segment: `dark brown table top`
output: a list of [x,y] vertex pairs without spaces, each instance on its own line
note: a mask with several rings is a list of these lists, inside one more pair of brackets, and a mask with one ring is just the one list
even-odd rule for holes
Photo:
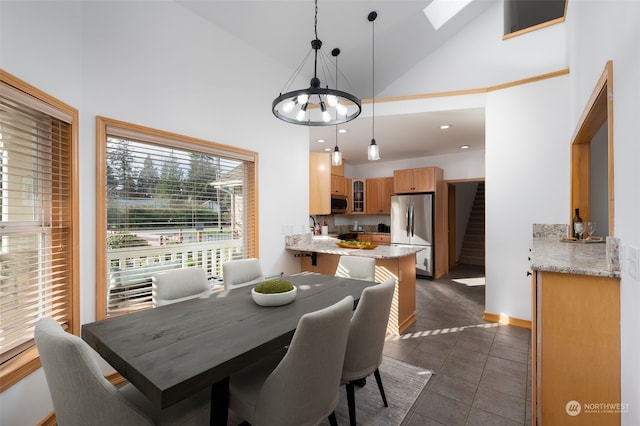
[[250,294],[252,286],[212,294],[209,298],[191,300],[82,325],[81,337],[92,347],[116,370],[133,384],[158,407],[165,408],[229,376],[234,372],[289,344],[301,315],[329,306],[351,294],[357,302],[364,288],[374,284],[370,282],[317,274],[305,273],[284,277],[298,287],[296,299],[290,304],[277,307],[263,307],[254,303]]

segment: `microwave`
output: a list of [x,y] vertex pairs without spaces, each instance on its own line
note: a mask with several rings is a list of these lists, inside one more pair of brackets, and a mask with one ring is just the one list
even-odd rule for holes
[[348,197],[341,195],[331,195],[331,213],[346,213],[348,209]]

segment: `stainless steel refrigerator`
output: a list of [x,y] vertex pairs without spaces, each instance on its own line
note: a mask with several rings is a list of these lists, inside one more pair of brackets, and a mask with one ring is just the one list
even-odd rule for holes
[[434,209],[432,193],[422,193],[424,194],[395,195],[391,197],[391,246],[419,246],[425,249],[416,253],[416,272],[417,276],[433,278],[433,215]]

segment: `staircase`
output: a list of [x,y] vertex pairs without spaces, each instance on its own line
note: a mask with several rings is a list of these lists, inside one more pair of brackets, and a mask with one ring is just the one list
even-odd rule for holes
[[478,182],[474,201],[468,221],[465,235],[460,255],[459,263],[463,264],[485,266],[485,205],[484,182]]

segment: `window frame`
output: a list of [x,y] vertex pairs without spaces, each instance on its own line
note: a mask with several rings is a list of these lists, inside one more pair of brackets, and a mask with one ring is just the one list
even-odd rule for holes
[[[565,0],[565,4],[563,16],[556,18],[534,25],[530,26],[517,30],[509,32],[504,33],[502,37],[503,40],[507,40],[511,38],[516,37],[551,26],[557,24],[565,22],[567,14],[567,10],[569,1]],[[503,21],[507,18],[503,17]],[[513,1],[518,1],[516,0],[510,0]],[[507,0],[505,0],[506,4]]]
[[[69,306],[70,312],[68,331],[79,336],[80,327],[79,270],[79,187],[78,124],[79,114],[78,110],[5,71],[0,68],[0,82],[5,84],[23,93],[27,96],[32,97],[52,110],[60,111],[64,115],[70,117],[70,148],[69,152],[71,169],[70,174],[71,189],[70,194],[70,208],[72,216],[69,240],[70,278]],[[0,368],[0,392],[4,391],[41,367],[39,355],[34,343],[31,347],[4,364]],[[48,114],[48,111],[41,111]]]
[[119,137],[157,144],[165,144],[169,142],[177,149],[190,150],[240,159],[253,164],[248,173],[247,191],[250,196],[247,206],[249,210],[247,214],[249,223],[253,224],[252,237],[248,243],[248,249],[255,257],[259,257],[258,249],[259,245],[258,200],[258,153],[253,151],[143,126],[97,115],[96,120],[96,265],[96,298],[95,303],[97,320],[106,319],[107,315],[107,251],[106,231],[107,227],[107,199],[106,195],[107,181],[107,138],[110,133],[109,129],[115,129]]

